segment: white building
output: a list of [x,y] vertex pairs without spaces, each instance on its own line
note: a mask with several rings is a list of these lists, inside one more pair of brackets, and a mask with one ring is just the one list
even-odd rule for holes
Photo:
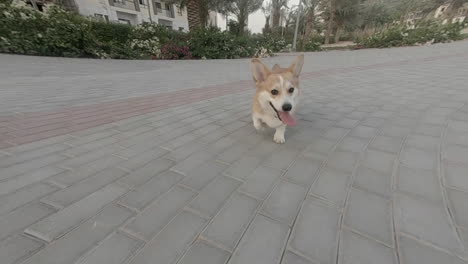
[[85,16],[90,16],[99,18],[106,21],[115,21],[134,25],[146,22],[154,22],[165,26],[174,30],[183,31],[187,32],[189,30],[187,14],[186,8],[179,8],[175,5],[166,3],[162,0],[75,0],[75,5],[79,13]]

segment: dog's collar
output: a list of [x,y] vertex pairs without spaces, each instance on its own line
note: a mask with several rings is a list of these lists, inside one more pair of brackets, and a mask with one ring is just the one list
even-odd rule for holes
[[275,112],[277,116],[277,117],[281,122],[282,120],[280,117],[279,113],[272,103],[271,104],[271,100],[269,103],[272,108]]

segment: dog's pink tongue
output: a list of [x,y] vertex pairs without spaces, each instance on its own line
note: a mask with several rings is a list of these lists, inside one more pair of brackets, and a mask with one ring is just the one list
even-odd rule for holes
[[289,126],[295,126],[297,123],[295,119],[291,116],[289,112],[279,112],[280,117],[283,122],[284,123]]

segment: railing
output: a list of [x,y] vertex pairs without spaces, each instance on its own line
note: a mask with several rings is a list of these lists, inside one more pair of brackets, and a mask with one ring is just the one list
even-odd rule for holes
[[110,5],[114,6],[131,10],[135,10],[138,11],[136,7],[135,2],[130,0],[113,0],[109,1],[113,4]]
[[174,10],[170,9],[172,10],[165,10],[165,15],[170,18],[174,18],[175,17],[174,14]]

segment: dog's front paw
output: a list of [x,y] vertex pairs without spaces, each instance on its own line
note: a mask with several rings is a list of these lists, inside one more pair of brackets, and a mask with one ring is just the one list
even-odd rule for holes
[[281,144],[285,143],[285,140],[284,135],[277,135],[276,132],[273,139],[274,141],[275,142],[279,144]]

